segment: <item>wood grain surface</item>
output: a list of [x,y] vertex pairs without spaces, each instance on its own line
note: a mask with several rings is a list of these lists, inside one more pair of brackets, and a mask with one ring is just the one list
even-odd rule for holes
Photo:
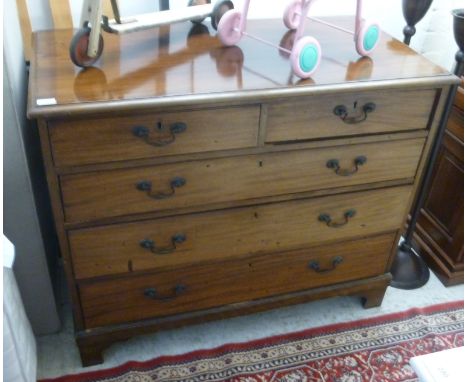
[[441,281],[447,286],[463,283],[464,277],[464,106],[463,102],[464,96],[464,89],[459,86],[456,99],[452,107],[442,143],[438,153],[436,162],[431,175],[431,180],[424,204],[419,216],[416,228],[414,241],[418,251]]
[[[199,206],[203,209],[209,209],[211,204],[339,187],[380,182],[397,179],[409,179],[414,177],[425,138],[401,141],[384,142],[275,153],[221,158],[123,170],[103,171],[64,176],[60,178],[65,217],[67,222],[83,222],[110,217]],[[334,159],[339,161],[340,171],[356,171],[355,159],[364,155],[367,160],[365,164],[357,167],[357,172],[349,176],[338,175],[333,168],[327,168],[328,161]],[[182,177],[186,182],[184,186],[174,189],[174,195],[161,199],[156,199],[155,195],[159,193],[171,194],[171,181]],[[137,185],[144,181],[151,182],[151,191],[147,192],[139,190]]]
[[[434,89],[426,90],[365,92],[337,94],[325,96],[285,100],[269,105],[266,138],[266,142],[285,141],[290,141],[331,137],[381,133],[420,129],[427,128],[436,93]],[[364,121],[353,124],[346,123],[338,116],[334,115],[334,108],[340,105],[346,106],[349,114],[348,118],[365,119],[362,109],[368,103],[374,103],[376,107],[374,111],[369,113]]]
[[[132,321],[161,316],[193,311],[296,291],[379,275],[384,271],[387,258],[395,236],[395,232],[388,234],[342,243],[290,252],[262,255],[240,260],[212,263],[201,266],[195,266],[140,276],[136,276],[93,283],[82,283],[79,288],[87,328]],[[167,300],[151,299],[143,294],[147,288],[155,288],[159,297]],[[321,274],[308,266],[312,261],[317,262],[321,270],[330,270]],[[183,285],[186,289],[175,298],[174,287]],[[344,260],[333,269],[333,260],[340,256]]]
[[[257,146],[257,140],[260,106],[248,106],[241,108],[219,108],[172,113],[145,114],[136,116],[99,118],[87,120],[55,120],[49,123],[49,128],[55,164],[60,166],[69,165],[78,165],[107,162],[111,162],[201,152],[253,147]],[[175,123],[186,123],[186,130],[174,135],[175,141],[163,146],[157,146],[158,141],[171,141],[170,126]],[[149,143],[143,138],[134,135],[134,128],[143,127],[149,130]]]
[[53,25],[53,29],[68,29],[73,28],[73,24],[69,0],[49,0],[49,4],[52,17]]
[[75,330],[82,330],[84,325],[80,303],[77,288],[74,277],[67,233],[64,227],[64,215],[62,206],[60,189],[58,176],[54,170],[53,162],[46,122],[41,119],[38,123],[43,162],[49,190],[49,196],[51,203],[52,213],[60,249],[60,253],[62,260],[63,267],[66,277],[66,281],[69,295],[71,299]]
[[[104,53],[94,68],[80,70],[73,65],[69,58],[68,47],[73,34],[73,30],[40,32],[35,34],[34,43],[35,55],[32,59],[31,84],[28,112],[30,116],[43,117],[97,113],[107,110],[128,111],[160,105],[165,107],[178,104],[191,105],[202,102],[230,102],[234,99],[243,99],[251,102],[283,95],[302,95],[340,90],[359,91],[366,88],[431,86],[439,80],[444,83],[457,81],[456,77],[416,53],[410,48],[382,32],[382,38],[371,58],[362,58],[355,52],[352,37],[317,23],[307,23],[306,33],[318,39],[323,48],[324,56],[320,67],[311,80],[301,81],[292,75],[288,56],[281,54],[279,50],[248,38],[242,39],[237,47],[223,48],[214,31],[208,25],[195,27],[190,23],[179,23],[163,28],[155,28],[122,36],[104,33]],[[273,20],[249,20],[247,28],[252,34],[278,44],[287,45],[292,37],[279,19]],[[353,25],[353,19],[349,17],[341,17],[328,20],[349,28]],[[57,105],[37,106],[37,99],[54,98]]]
[[28,6],[26,0],[16,0],[21,31],[23,42],[23,47],[24,57],[26,61],[30,61],[33,53],[32,48],[32,27],[29,15]]
[[[280,203],[158,219],[127,224],[118,224],[89,229],[73,230],[68,233],[72,254],[75,276],[79,279],[115,274],[195,263],[202,261],[227,258],[263,252],[283,251],[388,231],[399,227],[412,186],[392,188]],[[141,241],[148,239],[154,241],[158,247],[170,247],[172,238],[178,234],[186,235],[186,241],[178,245],[173,253],[165,255],[156,255],[147,249],[141,247]],[[357,214],[345,225],[338,228],[329,227],[318,219],[320,214],[329,214],[333,221],[339,223],[343,223],[345,212],[353,208]]]
[[83,364],[87,366],[103,362],[103,350],[116,342],[128,340],[130,337],[158,331],[177,328],[186,325],[203,324],[209,321],[231,318],[243,314],[250,314],[283,307],[294,304],[306,303],[314,300],[334,297],[338,295],[343,296],[356,296],[361,298],[364,308],[373,308],[380,305],[391,279],[391,274],[386,273],[379,276],[304,290],[297,292],[287,293],[261,299],[251,300],[245,302],[225,305],[214,308],[149,319],[126,324],[104,326],[76,332],[76,338]]

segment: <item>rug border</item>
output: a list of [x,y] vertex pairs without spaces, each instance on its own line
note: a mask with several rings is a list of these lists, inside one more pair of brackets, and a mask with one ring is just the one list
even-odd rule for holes
[[379,316],[346,322],[336,323],[268,337],[240,342],[224,344],[214,348],[196,350],[182,354],[160,356],[156,358],[144,361],[129,361],[121,365],[106,369],[66,375],[53,378],[37,380],[40,382],[79,382],[97,379],[110,378],[115,377],[125,371],[152,368],[167,363],[180,363],[181,361],[188,362],[211,355],[214,353],[233,351],[248,350],[257,347],[262,347],[280,344],[286,340],[289,341],[299,340],[305,337],[311,336],[318,332],[322,335],[332,333],[338,330],[343,331],[378,323],[382,324],[388,321],[394,321],[400,318],[407,318],[412,317],[418,314],[431,314],[442,311],[458,308],[464,308],[464,300],[458,300],[422,307],[416,307],[408,309],[404,311],[384,314]]

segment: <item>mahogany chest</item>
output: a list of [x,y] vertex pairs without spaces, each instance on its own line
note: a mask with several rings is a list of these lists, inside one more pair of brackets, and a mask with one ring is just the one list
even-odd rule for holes
[[[345,35],[313,24],[308,32],[320,40],[324,53],[323,63],[312,80],[300,81],[291,74],[288,57],[273,48],[246,39],[237,47],[223,48],[211,30],[185,23],[124,36],[105,34],[106,51],[96,67],[80,71],[68,59],[68,46],[73,30],[35,33],[29,92],[29,118],[37,119],[55,221],[73,304],[77,342],[85,365],[101,362],[101,351],[111,343],[142,333],[340,295],[362,296],[366,307],[379,306],[390,280],[389,266],[438,125],[447,90],[458,79],[385,34],[372,58],[359,58]],[[284,43],[291,38],[279,20],[250,21],[253,34]],[[338,18],[336,24],[351,24],[353,20]]]

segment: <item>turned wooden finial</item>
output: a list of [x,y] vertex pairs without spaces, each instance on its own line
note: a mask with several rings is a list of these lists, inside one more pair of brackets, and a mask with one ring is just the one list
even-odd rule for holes
[[403,10],[403,14],[407,24],[403,30],[404,36],[405,36],[404,41],[405,44],[409,45],[412,37],[416,32],[415,25],[424,17],[431,5],[433,0],[403,0],[402,4]]
[[451,11],[454,18],[454,26],[453,24],[455,40],[458,46],[459,50],[455,55],[456,65],[454,72],[456,75],[461,76],[463,72],[464,60],[464,9],[458,9]]

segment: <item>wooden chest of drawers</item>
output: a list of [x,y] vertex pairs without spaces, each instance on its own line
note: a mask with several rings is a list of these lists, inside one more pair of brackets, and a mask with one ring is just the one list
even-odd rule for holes
[[[326,49],[325,60],[313,80],[297,81],[290,75],[288,59],[272,49],[247,40],[235,48],[223,48],[208,29],[193,36],[188,23],[124,36],[105,35],[106,51],[97,67],[80,72],[69,62],[66,47],[73,31],[42,32],[35,35],[35,54],[30,71],[29,116],[38,122],[53,209],[73,305],[77,340],[84,365],[100,362],[102,350],[109,344],[141,333],[339,295],[363,296],[366,307],[379,306],[389,283],[389,268],[402,225],[414,195],[436,129],[449,85],[458,80],[386,35],[372,59],[359,58],[341,34],[315,26],[314,33]],[[256,34],[280,41],[285,33],[279,20],[250,22]],[[352,20],[338,19],[344,26]]]

